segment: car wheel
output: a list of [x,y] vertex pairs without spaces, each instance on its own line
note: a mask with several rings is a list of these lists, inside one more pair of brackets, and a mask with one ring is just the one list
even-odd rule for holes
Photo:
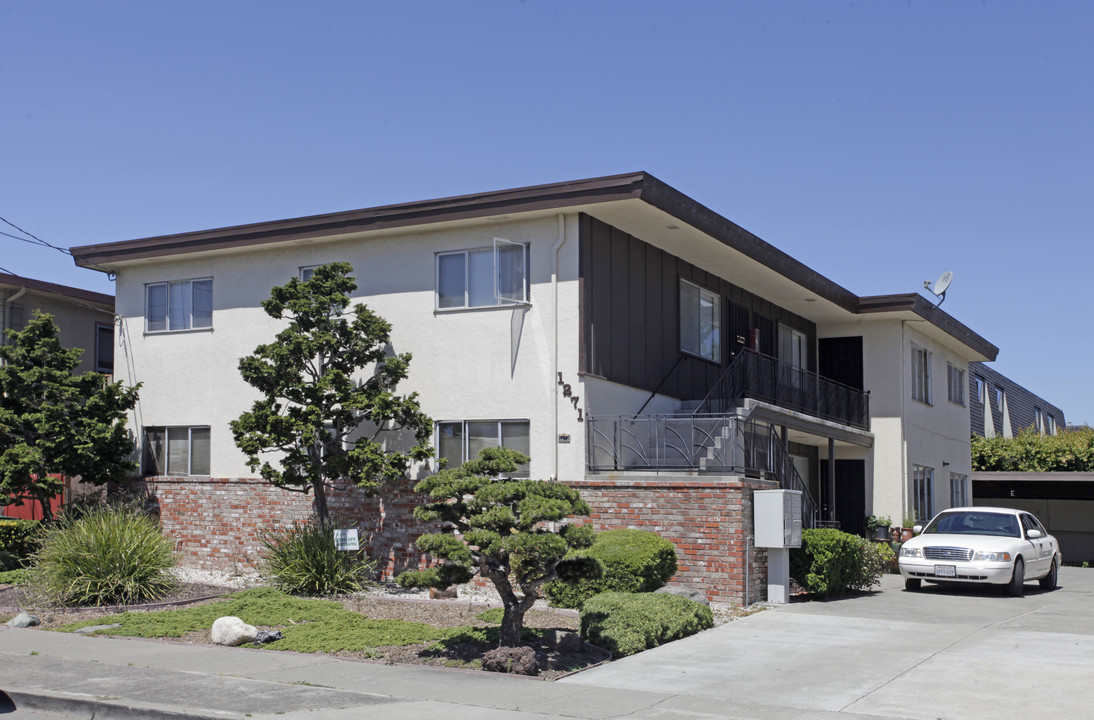
[[1050,591],[1056,588],[1058,580],[1058,562],[1056,557],[1054,556],[1051,564],[1050,571],[1043,577],[1039,579],[1039,583],[1042,590]]
[[1012,577],[1007,589],[1009,595],[1015,597],[1020,597],[1024,595],[1024,561],[1019,557],[1015,561]]
[[905,578],[905,591],[915,591],[921,589],[921,580],[914,578]]

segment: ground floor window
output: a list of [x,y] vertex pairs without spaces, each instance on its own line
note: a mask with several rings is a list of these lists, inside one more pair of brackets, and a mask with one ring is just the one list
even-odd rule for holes
[[913,464],[913,512],[918,523],[924,523],[932,518],[934,514],[933,468]]
[[951,501],[951,507],[966,507],[970,505],[969,499],[968,482],[968,478],[966,474],[952,473],[950,475]]
[[[454,467],[476,457],[482,449],[490,447],[502,447],[530,455],[530,424],[528,420],[464,420],[462,421],[447,421],[437,423],[437,457],[447,461],[446,467]],[[520,467],[518,475],[527,477],[529,472],[528,463]]]
[[180,427],[145,427],[142,453],[142,471],[144,475],[208,475],[210,471],[210,428],[198,426],[182,426]]

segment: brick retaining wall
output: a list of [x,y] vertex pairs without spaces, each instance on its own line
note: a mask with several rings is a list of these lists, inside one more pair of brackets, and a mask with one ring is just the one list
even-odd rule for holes
[[[745,576],[746,538],[753,536],[752,490],[771,489],[772,485],[737,477],[673,476],[621,476],[588,476],[583,481],[567,483],[579,491],[592,510],[590,519],[596,529],[635,528],[655,532],[673,542],[677,549],[678,570],[672,581],[697,587],[711,601],[740,604],[746,601]],[[749,602],[766,600],[766,550],[753,547],[748,541]]]
[[[260,558],[260,529],[288,527],[294,520],[307,519],[313,512],[312,496],[277,488],[260,479],[241,478],[152,477],[144,480],[144,487],[167,535],[175,540],[181,563],[185,567],[245,574],[256,572]],[[420,567],[422,557],[413,544],[423,530],[411,513],[417,501],[410,480],[386,491],[384,498],[370,498],[357,488],[333,489],[327,492],[328,507],[337,527],[358,529],[360,541],[378,561],[382,579],[386,580],[407,569]]]

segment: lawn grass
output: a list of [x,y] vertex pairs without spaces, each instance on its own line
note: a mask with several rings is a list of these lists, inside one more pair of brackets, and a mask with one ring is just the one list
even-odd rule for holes
[[279,629],[285,638],[262,646],[269,649],[308,652],[360,651],[378,647],[411,645],[440,641],[459,631],[471,628],[438,629],[422,623],[393,620],[373,620],[347,610],[335,601],[293,597],[272,588],[256,588],[231,594],[223,601],[181,609],[150,612],[128,612],[62,626],[57,630],[70,632],[86,626],[117,623],[121,626],[104,631],[110,635],[150,638],[178,638],[192,632],[208,630],[219,616],[236,616],[254,626]]

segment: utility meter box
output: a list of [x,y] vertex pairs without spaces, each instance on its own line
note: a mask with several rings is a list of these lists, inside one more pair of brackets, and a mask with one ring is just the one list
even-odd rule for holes
[[802,521],[801,507],[802,503],[802,494],[800,490],[771,490],[755,491],[753,496],[754,512],[754,534],[756,546],[770,548],[797,548],[801,546]]

